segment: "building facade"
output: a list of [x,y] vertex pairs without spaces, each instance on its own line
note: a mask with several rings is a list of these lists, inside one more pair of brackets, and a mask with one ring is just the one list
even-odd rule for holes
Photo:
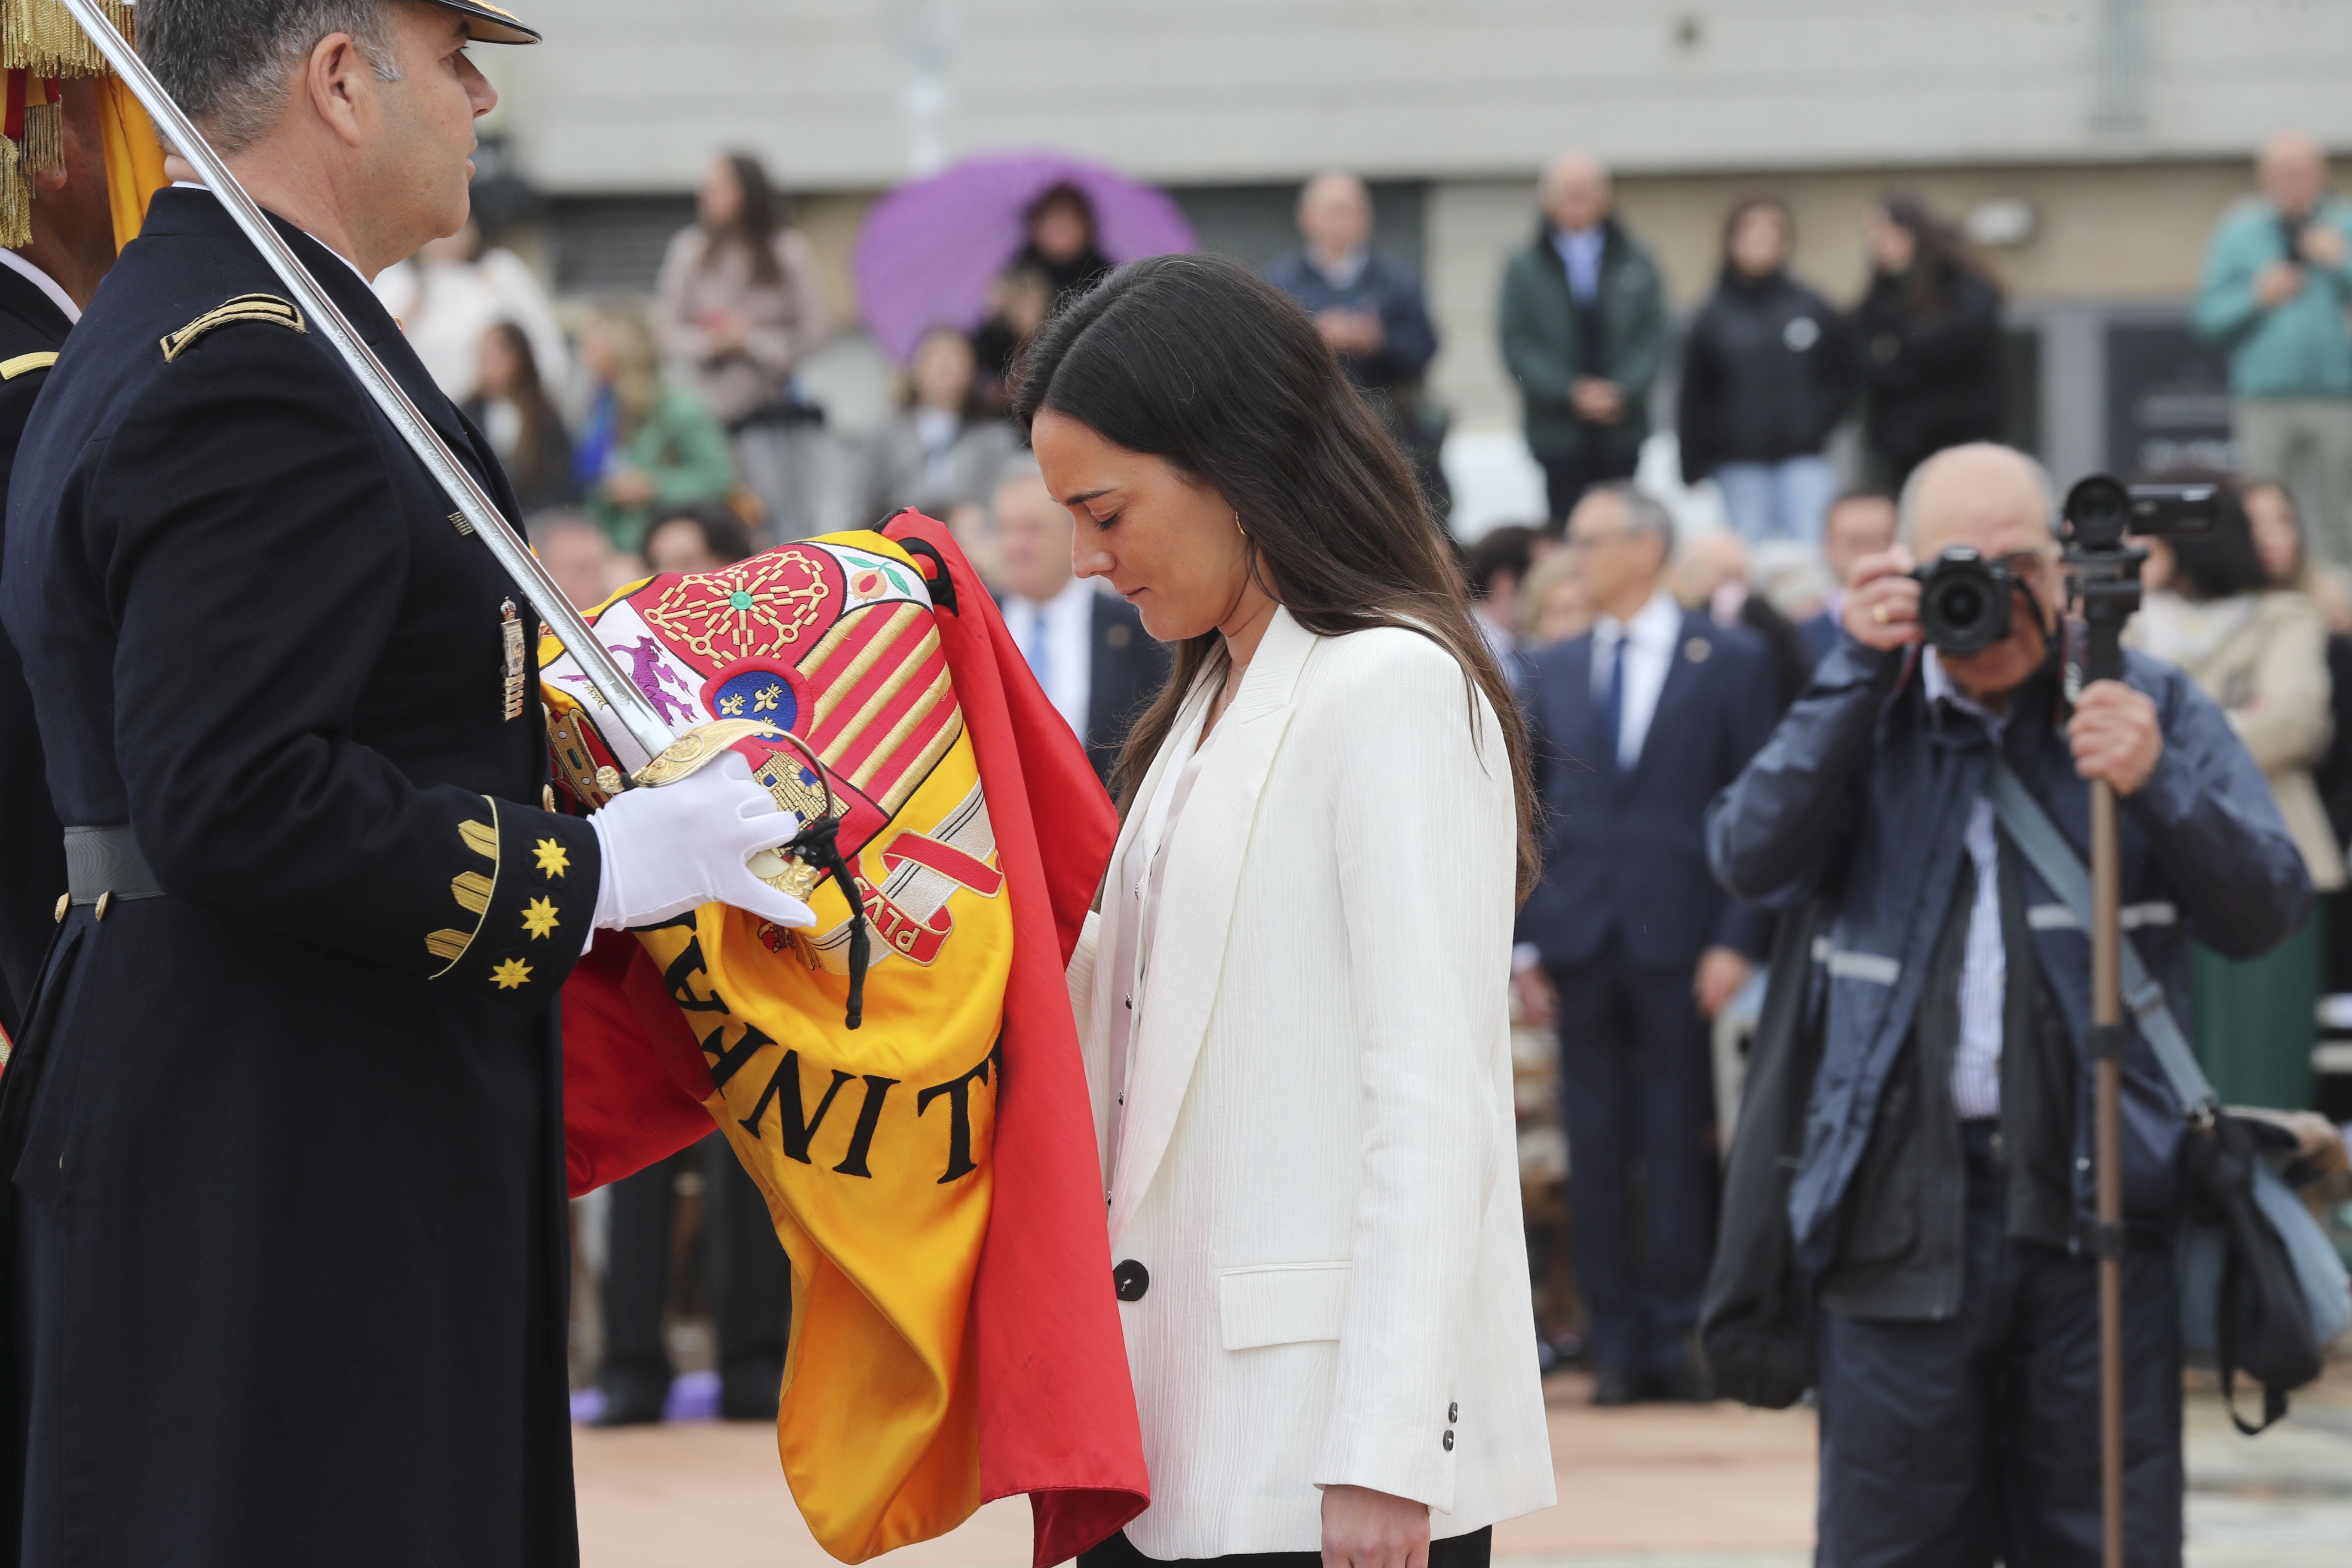
[[2032,437],[2063,471],[2124,459],[2136,399],[2180,418],[2183,442],[2215,407],[2160,343],[2193,286],[2207,229],[2248,184],[2247,155],[2263,135],[2285,124],[2352,146],[2352,7],[2284,0],[667,0],[654,28],[643,5],[569,0],[535,50],[482,51],[507,97],[496,124],[520,170],[549,198],[548,257],[567,289],[641,285],[652,234],[691,212],[682,198],[716,149],[756,151],[793,192],[844,310],[854,311],[845,263],[865,208],[893,184],[981,151],[1055,147],[1173,188],[1208,244],[1263,262],[1284,244],[1290,191],[1318,168],[1348,166],[1375,180],[1382,242],[1424,268],[1445,343],[1432,385],[1462,432],[1507,431],[1517,406],[1494,347],[1494,294],[1505,255],[1534,233],[1533,178],[1550,154],[1581,147],[1619,169],[1625,219],[1656,246],[1677,306],[1689,307],[1712,283],[1725,205],[1756,189],[1788,199],[1798,219],[1798,269],[1838,300],[1861,287],[1863,216],[1878,193],[1910,188],[1957,217],[1974,216],[2014,301]]

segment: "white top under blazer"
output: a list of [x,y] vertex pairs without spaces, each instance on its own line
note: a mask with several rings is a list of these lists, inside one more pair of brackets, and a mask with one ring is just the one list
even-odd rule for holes
[[[1113,1259],[1148,1271],[1148,1288],[1120,1308],[1151,1481],[1152,1504],[1127,1531],[1144,1555],[1171,1559],[1320,1548],[1320,1485],[1356,1484],[1428,1503],[1435,1538],[1461,1535],[1554,1501],[1519,1202],[1507,1021],[1516,831],[1508,760],[1496,714],[1439,643],[1393,627],[1319,638],[1277,610],[1230,707],[1212,733],[1153,874],[1149,985],[1129,1030],[1112,1027],[1132,982],[1096,948],[1117,949],[1115,910],[1089,918],[1069,970],[1104,1167]],[[1131,807],[1109,864],[1120,868],[1152,802],[1191,760],[1211,690],[1193,692]],[[1110,1041],[1131,1031],[1122,1104],[1114,1103]],[[1133,897],[1115,873],[1105,900]]]

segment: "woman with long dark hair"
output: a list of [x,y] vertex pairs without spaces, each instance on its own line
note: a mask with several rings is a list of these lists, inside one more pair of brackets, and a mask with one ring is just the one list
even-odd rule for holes
[[570,436],[544,385],[532,343],[523,328],[511,321],[499,321],[486,331],[478,347],[477,395],[464,405],[466,413],[480,427],[509,476],[525,516],[572,504],[579,497]]
[[2168,480],[2216,483],[2220,497],[2213,530],[2204,536],[2147,540],[2146,603],[2126,631],[2127,644],[2182,668],[2221,709],[2264,777],[2321,900],[2310,920],[2281,945],[2255,959],[2231,960],[2199,943],[2192,948],[2191,996],[2194,1033],[2209,1075],[2226,1102],[2299,1109],[2309,1103],[2315,1007],[2325,988],[2326,900],[2347,885],[2346,863],[2314,773],[2327,757],[2333,724],[2327,626],[2309,593],[2273,584],[2251,521],[2244,489],[2222,473],[2185,468],[2158,476]]
[[1948,446],[2002,439],[2004,409],[2000,371],[2001,290],[1962,235],[1933,215],[1918,198],[1900,194],[1888,196],[1874,210],[1868,231],[1873,279],[1852,320],[1864,359],[1869,395],[1866,439],[1886,488],[1898,490],[1918,462]]
[[1349,386],[1310,319],[1271,285],[1226,259],[1181,255],[1130,263],[1055,318],[1031,349],[1014,402],[1050,489],[1074,516],[1076,572],[1108,581],[1176,653],[1173,677],[1132,728],[1116,775],[1126,820],[1070,973],[1105,1167],[1114,1268],[1153,1485],[1150,1509],[1083,1561],[1091,1567],[1269,1552],[1363,1568],[1483,1565],[1496,1521],[1549,1505],[1553,1494],[1521,1236],[1505,997],[1515,901],[1538,870],[1526,742],[1506,680],[1471,621],[1460,576],[1402,455]]
[[800,362],[829,336],[832,321],[812,251],[803,236],[788,223],[783,205],[757,158],[738,152],[713,159],[698,195],[698,221],[672,238],[657,280],[655,329],[662,355],[727,430],[743,480],[766,506],[772,538],[800,538],[814,528],[815,470],[824,448],[821,415],[799,395],[791,379]]
[[1008,461],[1018,450],[1018,438],[1005,420],[992,414],[981,399],[976,360],[970,339],[957,328],[941,324],[925,332],[910,356],[898,415],[868,439],[853,518],[858,527],[876,523],[901,507],[913,506],[956,527],[971,526],[958,512],[975,512],[987,505]]

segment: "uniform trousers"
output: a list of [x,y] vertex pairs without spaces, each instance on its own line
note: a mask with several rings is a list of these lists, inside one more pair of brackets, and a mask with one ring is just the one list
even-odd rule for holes
[[[1321,1568],[1323,1559],[1319,1552],[1276,1552],[1228,1554],[1218,1558],[1196,1560],[1157,1560],[1143,1555],[1122,1531],[1077,1556],[1078,1568],[1198,1568],[1211,1563],[1232,1568]],[[1492,1526],[1461,1535],[1431,1542],[1428,1557],[1429,1568],[1487,1568],[1491,1559]]]
[[703,1247],[724,1414],[748,1416],[774,1412],[790,1322],[789,1265],[761,1194],[723,1136],[715,1132],[698,1143],[613,1184],[603,1302],[605,1341],[600,1384],[611,1397],[660,1400],[674,1374],[663,1325],[669,1285],[677,1182],[680,1174],[698,1170],[705,1178]]
[[[1960,1311],[1948,1321],[1870,1321],[1823,1313],[1819,1332],[1820,1479],[1817,1562],[1821,1568],[1990,1568],[1993,1563],[2093,1568],[2101,1561],[2099,1331],[2095,1261],[2050,1246],[2009,1238],[2002,1214],[2003,1183],[1990,1121],[1968,1123],[1967,1260]],[[2171,1251],[2142,1247],[2137,1234],[2123,1268],[2126,1554],[2131,1568],[2179,1568],[2183,1537],[2181,1364]]]
[[1562,1122],[1569,1143],[1571,1247],[1580,1289],[1591,1314],[1587,1341],[1597,1365],[1664,1373],[1685,1364],[1706,1279],[1714,1228],[1716,1166],[1710,1142],[1713,1084],[1706,1033],[1693,999],[1691,970],[1643,971],[1633,966],[1613,941],[1592,963],[1551,970],[1558,994],[1559,1081]]

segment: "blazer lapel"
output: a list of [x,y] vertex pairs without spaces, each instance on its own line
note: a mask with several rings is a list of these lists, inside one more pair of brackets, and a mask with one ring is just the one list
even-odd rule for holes
[[[1150,970],[1161,982],[1147,992],[1128,1080],[1128,1102],[1111,1183],[1108,1229],[1115,1240],[1131,1217],[1162,1159],[1189,1085],[1221,982],[1244,855],[1265,781],[1293,712],[1297,678],[1318,639],[1277,609],[1234,702],[1206,742],[1211,748],[1170,841],[1166,877],[1157,891],[1159,910]],[[1108,997],[1097,981],[1097,1014]],[[1164,751],[1155,766],[1176,765]]]
[[1609,776],[1613,771],[1614,737],[1605,737],[1601,704],[1594,695],[1595,641],[1589,633],[1570,645],[1551,689],[1549,705],[1554,718],[1553,735],[1561,764]]
[[[1677,628],[1675,644],[1670,653],[1667,672],[1643,741],[1641,752],[1620,783],[1629,786],[1644,774],[1668,736],[1677,733],[1680,711],[1692,699],[1700,675],[1696,667],[1713,653],[1712,644],[1702,637],[1687,615]],[[1694,647],[1706,650],[1696,658],[1691,657]]]
[[1095,1093],[1097,1154],[1106,1175],[1114,1168],[1114,1152],[1107,1146],[1110,1122],[1108,1048],[1112,1016],[1131,978],[1118,965],[1119,921],[1124,912],[1119,870],[1136,837],[1143,830],[1150,803],[1197,729],[1199,715],[1209,700],[1209,688],[1197,684],[1181,707],[1165,742],[1149,768],[1119,827],[1096,901],[1098,917],[1096,964],[1082,1038],[1082,1052]]

